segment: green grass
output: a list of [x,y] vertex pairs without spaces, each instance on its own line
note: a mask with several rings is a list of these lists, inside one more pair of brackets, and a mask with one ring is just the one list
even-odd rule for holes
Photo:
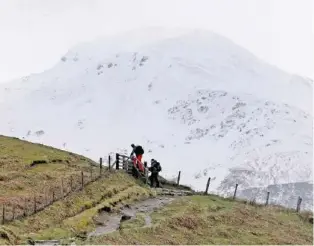
[[7,232],[10,236],[6,243],[16,244],[25,243],[28,238],[37,239],[67,239],[71,237],[76,237],[84,235],[95,228],[96,224],[94,218],[98,213],[99,209],[106,207],[118,208],[118,206],[151,196],[149,190],[137,184],[135,180],[121,171],[106,175],[101,179],[90,184],[82,191],[74,193],[65,199],[57,202],[38,213],[21,220],[16,220],[10,223],[0,227],[0,230]]
[[16,138],[8,137],[0,135],[0,146],[1,166],[4,167],[7,171],[10,170],[12,171],[27,167],[35,160],[45,160],[48,162],[55,160],[60,160],[72,162],[83,161],[91,161],[86,158],[82,156],[72,153],[53,148],[53,147],[33,143],[22,140]]
[[[10,213],[14,205],[16,214],[21,214],[25,208],[25,198],[29,204],[31,199],[32,201],[34,196],[37,196],[38,208],[44,205],[47,196],[50,196],[54,190],[56,196],[61,196],[61,179],[64,183],[64,193],[68,192],[70,188],[70,176],[73,180],[72,186],[78,187],[80,180],[80,172],[85,171],[86,180],[91,168],[91,164],[97,165],[91,160],[79,155],[67,152],[50,147],[0,135],[0,205],[5,204]],[[34,161],[45,161],[46,163],[31,165]],[[97,167],[93,165],[94,173],[99,172]]]
[[247,205],[241,202],[233,201],[213,196],[193,196],[180,199],[160,210],[156,212],[152,213],[153,225],[151,228],[141,228],[142,224],[141,217],[125,226],[123,226],[121,231],[106,235],[95,237],[84,243],[91,244],[195,244],[280,244],[300,244],[311,245],[313,242],[313,225],[303,219],[297,214],[287,210],[285,211],[276,209]]
[[[5,205],[5,214],[7,220],[13,217],[13,207],[16,215],[21,216],[25,210],[29,216],[12,221],[0,226],[0,244],[14,244],[25,243],[27,238],[36,239],[47,239],[51,238],[64,239],[86,234],[95,227],[94,216],[98,214],[98,210],[105,206],[116,207],[120,204],[131,202],[152,195],[147,189],[122,171],[110,173],[104,168],[102,178],[86,185],[81,191],[81,171],[84,171],[84,183],[91,181],[90,173],[91,169],[94,179],[99,173],[98,164],[85,157],[50,147],[0,135],[0,221],[2,221],[2,205]],[[34,196],[36,200],[37,209],[52,201],[52,193],[58,200],[52,203],[41,211],[31,215],[34,210]],[[65,199],[61,199],[61,183],[63,182],[63,193],[68,195]],[[44,163],[32,165],[33,161],[44,161]],[[71,182],[73,188],[71,192]]]
[[[151,214],[153,227],[143,229],[145,214],[138,214],[134,220],[123,222],[120,231],[86,240],[87,233],[93,231],[97,225],[96,218],[100,210],[107,207],[117,211],[120,206],[155,195],[145,186],[122,171],[111,173],[107,172],[99,179],[85,186],[83,190],[76,190],[64,199],[55,202],[41,211],[20,220],[15,220],[0,227],[0,244],[25,244],[28,240],[43,239],[60,239],[64,242],[69,242],[70,238],[75,238],[77,243],[88,244],[252,244],[313,244],[312,234],[313,226],[306,218],[312,214],[297,214],[290,210],[279,208],[247,205],[242,201],[235,201],[214,196],[193,196],[177,199],[171,204]],[[61,194],[60,185],[63,179],[64,194],[69,190],[69,181],[72,176],[72,187],[79,187],[81,180],[80,173],[83,169],[85,182],[89,180],[91,164],[97,164],[82,156],[55,149],[50,147],[31,143],[8,137],[0,136],[0,204],[6,204],[6,213],[11,214],[13,204],[17,212],[27,211],[31,212],[33,205],[33,197],[37,197],[37,207],[51,199],[51,192],[54,191],[57,197]],[[31,165],[35,160],[45,160],[46,163]],[[98,167],[93,167],[93,173],[99,172]],[[166,182],[165,185],[176,186],[175,184]],[[190,187],[180,187],[188,190]]]
[[120,229],[125,230],[135,228],[140,228],[144,226],[145,226],[145,214],[143,213],[138,213],[134,219],[125,221],[126,222],[121,223]]
[[166,179],[159,175],[159,180],[160,182],[163,187],[163,188],[178,189],[189,191],[192,191],[192,189],[190,186],[184,185],[180,185],[182,184],[177,185],[177,183],[173,181],[170,181]]

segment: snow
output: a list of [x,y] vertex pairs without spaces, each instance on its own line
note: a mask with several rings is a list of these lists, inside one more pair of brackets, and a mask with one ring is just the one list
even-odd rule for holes
[[[312,129],[312,80],[287,73],[267,64],[226,38],[210,32],[199,31],[187,32],[179,31],[174,34],[157,31],[145,30],[76,46],[61,58],[56,66],[40,74],[33,75],[0,86],[0,130],[1,134],[24,138],[31,141],[43,143],[83,154],[96,160],[109,153],[130,148],[131,143],[142,144],[146,152],[144,158],[149,161],[152,157],[159,160],[163,168],[163,175],[170,178],[176,177],[178,170],[182,171],[181,182],[200,190],[204,190],[208,177],[212,177],[209,191],[227,195],[234,189],[235,183],[239,183],[239,189],[247,190],[252,188],[311,181],[313,177],[312,160],[313,152]],[[297,188],[290,192],[298,192]],[[291,187],[283,185],[279,187]]]

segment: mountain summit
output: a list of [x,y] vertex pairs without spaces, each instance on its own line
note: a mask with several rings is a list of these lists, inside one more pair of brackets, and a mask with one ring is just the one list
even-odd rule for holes
[[[164,171],[168,176],[175,175],[178,170],[182,170],[182,182],[203,190],[208,177],[212,178],[210,191],[226,194],[233,191],[235,184],[239,184],[240,193],[248,197],[257,196],[264,200],[264,193],[259,191],[271,186],[280,187],[275,198],[271,196],[273,202],[294,206],[301,191],[293,184],[306,183],[312,179],[312,158],[313,152],[312,129],[312,81],[283,71],[262,61],[249,52],[223,37],[210,32],[194,31],[161,38],[152,37],[152,32],[120,36],[77,46],[62,57],[56,66],[42,73],[23,78],[0,86],[0,112],[1,116],[0,129],[1,133],[51,145],[80,153],[95,159],[114,151],[129,147],[131,143],[140,144],[145,148],[144,159],[149,160],[155,158],[160,161]],[[304,198],[304,206],[311,207],[313,187],[310,183],[309,189]]]

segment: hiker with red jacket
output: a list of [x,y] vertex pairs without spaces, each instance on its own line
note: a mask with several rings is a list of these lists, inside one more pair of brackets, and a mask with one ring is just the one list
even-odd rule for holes
[[144,153],[144,151],[142,147],[143,146],[138,145],[136,146],[133,144],[131,144],[132,150],[133,148],[131,155],[130,153],[130,157],[132,157],[134,153],[136,157],[134,161],[134,165],[142,172],[144,172],[144,166],[142,162],[142,158]]

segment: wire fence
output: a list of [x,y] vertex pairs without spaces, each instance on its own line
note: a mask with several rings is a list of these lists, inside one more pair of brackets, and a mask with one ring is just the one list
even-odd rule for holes
[[[69,176],[63,177],[60,178],[60,182],[56,185],[47,187],[43,187],[42,192],[33,192],[31,197],[29,194],[28,196],[18,197],[14,199],[6,199],[0,203],[0,218],[1,224],[4,224],[14,220],[21,219],[32,215],[37,213],[42,210],[51,205],[55,202],[63,199],[67,197],[73,193],[83,190],[85,186],[91,183],[96,181],[105,176],[111,169],[103,166],[103,158],[100,158],[99,163],[99,168],[92,165],[90,166],[89,171],[77,171],[76,173]],[[111,156],[108,159],[109,162],[108,165],[110,167]]]
[[[89,171],[77,171],[77,173],[72,175],[60,178],[60,182],[58,185],[47,187],[43,187],[43,191],[39,193],[38,192],[31,196],[18,197],[18,202],[15,200],[6,200],[0,203],[0,220],[2,224],[4,224],[14,220],[21,219],[39,212],[53,204],[55,202],[63,199],[75,192],[82,191],[86,185],[96,181],[105,176],[105,174],[115,169],[117,170],[122,169],[132,175],[132,172],[129,172],[128,164],[128,157],[117,153],[116,156],[116,160],[112,163],[112,158],[109,154],[107,161],[107,165],[103,166],[103,158],[100,158],[98,168],[91,165]],[[189,188],[188,186],[180,185],[180,181],[182,173],[179,171],[175,182],[170,182],[164,179],[163,178],[163,183],[174,187]],[[297,213],[301,211],[302,197],[298,197],[295,210]],[[204,191],[199,194],[208,195],[208,191],[211,179],[209,176]],[[235,184],[233,195],[230,199],[237,199],[238,184]],[[262,205],[268,206],[269,202],[270,192],[268,191],[265,195],[265,203]],[[246,202],[252,204],[257,204],[254,199]],[[145,174],[146,184],[148,181],[148,174],[146,171]],[[145,171],[147,168],[145,165]]]
[[[272,206],[277,204],[271,204],[269,203],[270,199],[270,195],[271,195],[270,191],[266,191],[265,194],[265,202],[263,203],[257,203],[255,197],[253,197],[250,200],[241,198],[239,199],[243,200],[252,205],[262,205],[267,206],[272,205]],[[299,195],[295,204],[296,204],[295,211],[299,213],[301,210],[302,199]],[[237,194],[239,185],[235,183],[234,190],[232,197],[230,197],[231,199],[236,200],[237,198]],[[206,184],[204,193],[202,194],[207,195],[208,195],[208,191],[211,179],[211,177],[209,177]],[[278,205],[276,206],[280,206],[282,207],[284,206]],[[289,209],[291,208],[287,208],[285,209]]]

